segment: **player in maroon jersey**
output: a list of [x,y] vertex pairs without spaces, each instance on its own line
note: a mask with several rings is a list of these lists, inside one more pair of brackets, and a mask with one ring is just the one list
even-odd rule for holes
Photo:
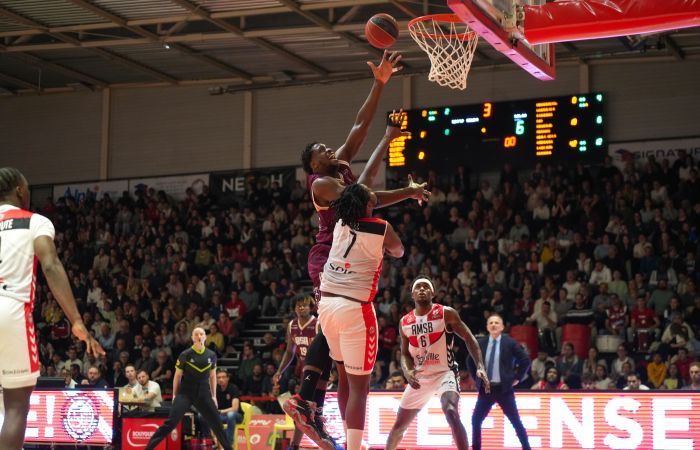
[[50,289],[71,324],[71,331],[79,339],[86,343],[86,352],[95,357],[105,354],[100,345],[92,336],[81,319],[64,267],[58,257],[54,241],[55,228],[48,218],[28,211],[30,194],[27,181],[20,171],[14,168],[0,167],[0,381],[3,388],[4,420],[0,437],[0,450],[21,450],[24,439],[31,395],[39,375],[39,364],[36,337],[32,316],[36,286],[37,263],[40,263]]
[[[290,321],[288,327],[286,334],[286,348],[279,367],[273,378],[274,383],[279,383],[282,374],[287,368],[295,355],[297,360],[295,374],[299,376],[304,365],[304,362],[309,346],[316,336],[319,329],[318,319],[311,314],[311,309],[314,303],[314,299],[309,296],[296,298],[295,307],[296,318]],[[300,441],[303,434],[301,430],[297,428],[294,434],[293,439],[290,445],[290,449],[294,450],[298,450]]]
[[[386,133],[372,154],[359,179],[351,172],[350,165],[365,139],[378,105],[383,88],[393,74],[402,68],[397,65],[402,57],[395,52],[390,55],[385,51],[379,67],[368,61],[375,78],[370,94],[358,113],[356,120],[344,144],[335,151],[324,144],[316,142],[309,144],[302,154],[302,164],[308,175],[307,182],[314,205],[319,215],[319,229],[315,243],[308,256],[308,271],[314,286],[316,300],[319,301],[320,274],[327,259],[331,247],[333,230],[335,225],[335,214],[330,208],[331,202],[339,198],[345,187],[356,182],[371,186],[391,140],[403,135],[400,129],[402,117],[400,113],[390,116]],[[304,432],[324,450],[333,450],[337,445],[326,432],[320,417],[325,397],[325,390],[332,363],[325,337],[320,331],[309,349],[304,370],[300,394],[289,399],[284,406],[285,412],[294,417],[300,415],[305,418],[304,422],[295,421]],[[430,194],[426,189],[426,185],[413,183],[409,176],[409,186],[402,189],[371,193],[374,208],[387,206],[409,198],[414,198],[420,201],[425,200]],[[347,385],[340,385],[338,394],[340,399],[348,399]]]

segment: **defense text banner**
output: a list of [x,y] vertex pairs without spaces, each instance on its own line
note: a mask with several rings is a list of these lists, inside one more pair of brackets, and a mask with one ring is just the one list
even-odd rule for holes
[[[637,449],[690,450],[700,448],[700,391],[621,391],[565,391],[551,392],[517,391],[516,398],[522,421],[527,430],[532,448],[549,449]],[[442,412],[439,398],[434,396],[409,427],[399,447],[409,449],[455,448],[450,430]],[[372,447],[383,447],[394,422],[402,394],[398,392],[370,392],[368,399],[364,440]],[[482,426],[482,446],[491,450],[521,448],[514,430],[498,406],[494,406]],[[328,431],[334,437],[344,436],[335,393],[327,393],[324,414]],[[477,398],[476,392],[462,392],[460,404],[460,416],[472,443],[471,418]],[[310,446],[310,441],[304,438],[302,447]]]
[[[111,444],[113,440],[115,409],[115,390],[107,390],[36,390],[31,394],[30,405],[25,434],[25,443],[66,444],[97,445]],[[0,427],[4,418],[4,408],[0,414]]]
[[209,185],[209,174],[195,174],[193,175],[187,175],[133,179],[129,180],[129,190],[132,195],[141,190],[154,189],[156,192],[163,191],[169,196],[178,201],[185,199],[187,189],[192,188],[195,194],[198,195],[202,193],[204,186]]
[[90,183],[79,183],[55,185],[53,188],[53,198],[55,202],[62,197],[72,197],[75,201],[79,202],[85,199],[101,200],[107,194],[114,202],[122,196],[123,192],[129,190],[129,184],[127,180],[116,180],[114,181],[98,181]]
[[608,145],[608,153],[617,167],[623,169],[625,165],[629,160],[634,159],[636,165],[644,163],[649,156],[654,156],[657,161],[668,159],[670,163],[676,161],[681,150],[685,151],[696,159],[700,158],[700,137],[682,138],[676,139],[656,140],[612,143]]
[[246,170],[242,170],[214,173],[210,174],[210,192],[217,198],[220,203],[229,204],[242,201],[246,198],[250,185],[253,189],[271,192],[275,185],[285,197],[290,194],[295,182],[295,167],[282,167],[280,168],[273,168]]

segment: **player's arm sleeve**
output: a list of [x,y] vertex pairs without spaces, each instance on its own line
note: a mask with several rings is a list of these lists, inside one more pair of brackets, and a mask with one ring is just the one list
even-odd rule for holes
[[33,240],[41,236],[47,236],[53,240],[55,237],[55,230],[54,226],[51,221],[47,218],[43,216],[38,214],[33,214],[30,220],[30,229],[33,234]]

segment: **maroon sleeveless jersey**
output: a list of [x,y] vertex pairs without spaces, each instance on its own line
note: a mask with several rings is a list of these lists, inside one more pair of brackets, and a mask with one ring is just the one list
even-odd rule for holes
[[[324,175],[312,174],[307,176],[308,189],[311,193],[311,197],[319,217],[319,230],[316,236],[316,243],[322,243],[330,245],[332,242],[333,233],[335,222],[335,216],[333,211],[330,207],[324,206],[320,206],[314,201],[312,187],[313,182]],[[357,179],[352,172],[348,163],[344,161],[339,161],[338,171],[344,184],[348,185],[356,183]]]
[[302,328],[297,317],[289,322],[289,334],[291,339],[295,346],[295,354],[298,359],[302,361],[305,359],[309,346],[311,342],[317,334],[318,321],[317,317],[312,316],[306,324]]

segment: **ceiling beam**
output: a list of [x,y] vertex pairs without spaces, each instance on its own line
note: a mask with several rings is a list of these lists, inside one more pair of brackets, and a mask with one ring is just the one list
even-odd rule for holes
[[[304,35],[320,34],[319,28],[314,26],[279,28],[244,31],[242,38],[281,36]],[[220,33],[192,33],[167,37],[167,44],[182,42],[202,42],[230,40],[236,37],[227,31]],[[86,41],[81,41],[80,47],[86,48],[120,46],[141,45],[151,42],[146,38],[116,38]],[[11,46],[0,49],[0,53],[23,52],[29,51],[36,52],[74,48],[76,46],[63,42],[56,43],[42,43]],[[340,32],[361,32],[364,28],[364,24],[349,24],[334,25],[332,30]],[[407,25],[408,21],[399,21],[399,27],[403,28]]]
[[681,61],[685,59],[685,54],[682,49],[671,36],[670,34],[665,34],[662,38],[664,42],[668,48],[677,60]]
[[[145,38],[155,43],[161,43],[165,41],[158,35],[147,30],[140,26],[133,25],[129,25],[128,21],[103,9],[84,0],[67,0],[75,5],[90,11],[95,14],[108,20],[117,25]],[[248,82],[252,82],[252,75],[249,73],[218,60],[198,52],[182,44],[175,44],[171,46],[184,54],[204,62],[232,74],[240,77]],[[152,75],[156,75],[160,77],[168,75],[141,64],[141,68],[153,71]],[[136,62],[135,61],[124,58],[126,63]],[[111,53],[112,57],[118,55]]]
[[[172,84],[177,84],[177,79],[169,75],[138,62],[112,52],[99,48],[90,48],[91,51],[101,56],[137,70]],[[0,15],[27,26],[40,30],[45,30],[48,35],[76,47],[81,47],[82,42],[68,35],[61,33],[48,31],[48,28],[42,24],[25,17],[17,14],[5,8],[0,8]]]
[[76,79],[86,82],[99,87],[106,87],[108,83],[104,81],[57,63],[47,61],[30,53],[15,54],[13,53],[5,53],[6,56],[20,61],[51,70],[69,78]]
[[402,3],[398,0],[388,0],[388,4],[389,3],[394,6],[405,14],[412,18],[415,18],[419,16],[407,6]]
[[[301,65],[322,76],[326,76],[330,73],[324,68],[271,42],[261,38],[246,38],[251,42],[296,63]],[[232,24],[221,19],[215,19],[209,12],[202,8],[193,4],[188,0],[170,0],[171,2],[180,6],[186,9],[192,13],[224,30],[228,31],[236,36],[245,38],[244,33],[242,29]]]
[[2,80],[23,88],[33,90],[39,92],[40,90],[39,86],[13,76],[6,74],[0,72],[0,80]]
[[320,17],[315,13],[302,9],[296,1],[292,0],[277,0],[281,3],[289,8],[289,9],[325,30],[330,32],[340,37],[353,44],[361,47],[368,51],[375,56],[383,56],[383,51],[375,48],[370,45],[365,41],[361,39],[352,33],[336,31],[331,23]]
[[[261,15],[281,14],[289,12],[288,7],[270,7],[266,8],[245,9],[212,13],[211,17],[215,19],[221,19]],[[313,3],[300,5],[301,9],[306,11],[321,10],[332,7],[336,8],[369,5],[387,4],[387,0],[340,0],[336,2],[331,2]],[[165,23],[173,23],[185,21],[194,22],[203,21],[204,19],[192,14],[178,14],[142,19],[129,20],[126,24],[135,26],[144,25],[155,25]],[[115,28],[111,22],[61,26],[59,27],[51,27],[47,30],[54,32],[74,32]],[[0,37],[43,34],[43,32],[31,29],[26,30],[21,30],[5,32],[0,32]]]

